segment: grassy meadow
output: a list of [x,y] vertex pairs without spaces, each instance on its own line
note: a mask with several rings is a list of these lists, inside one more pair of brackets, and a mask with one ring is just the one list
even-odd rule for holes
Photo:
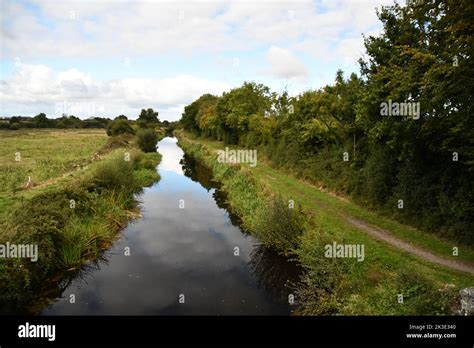
[[[104,130],[33,130],[29,129],[14,131],[0,131],[0,193],[2,206],[6,205],[5,201],[9,202],[27,193],[35,192],[43,187],[56,182],[69,174],[73,176],[75,172],[89,164],[93,155],[101,149],[108,140]],[[28,192],[20,187],[27,182],[29,175],[36,186]]]
[[[37,313],[61,292],[60,281],[66,273],[79,271],[84,264],[99,257],[104,250],[109,247],[116,237],[118,231],[124,227],[130,219],[138,216],[134,194],[160,179],[155,169],[161,158],[158,152],[145,153],[137,147],[135,137],[129,134],[107,137],[105,130],[29,130],[5,131],[0,133],[0,224],[1,230],[0,243],[38,244],[39,253],[38,262],[22,259],[3,259],[0,264],[0,308],[2,313]],[[26,186],[29,176],[32,184]]]

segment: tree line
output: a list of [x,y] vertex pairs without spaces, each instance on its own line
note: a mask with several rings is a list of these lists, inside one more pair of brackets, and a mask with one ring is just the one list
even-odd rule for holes
[[364,37],[366,55],[359,60],[360,73],[345,77],[342,71],[338,71],[334,83],[315,90],[309,90],[292,97],[287,92],[275,93],[263,84],[248,82],[219,96],[205,94],[185,108],[179,125],[196,135],[251,148],[256,148],[273,162],[274,166],[283,167],[301,177],[350,195],[355,201],[383,212],[401,221],[442,236],[470,244],[474,243],[474,121],[472,115],[474,84],[474,65],[472,59],[474,48],[474,2],[467,0],[432,0],[384,7],[376,13],[384,27],[379,37]]
[[56,128],[63,129],[86,128],[106,128],[115,122],[120,121],[132,125],[136,124],[140,127],[144,128],[148,125],[152,124],[167,127],[169,124],[168,120],[160,121],[158,117],[159,113],[150,108],[146,109],[142,109],[140,114],[137,120],[129,120],[127,116],[123,115],[120,115],[112,119],[104,117],[92,117],[83,120],[76,116],[72,115],[64,115],[58,118],[48,118],[45,113],[41,113],[33,117],[23,116],[13,116],[9,118],[0,118],[0,129],[13,130],[17,130],[23,128]]

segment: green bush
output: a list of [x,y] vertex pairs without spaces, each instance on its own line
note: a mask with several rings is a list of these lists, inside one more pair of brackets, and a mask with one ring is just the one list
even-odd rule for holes
[[304,230],[304,221],[302,213],[297,210],[288,207],[281,197],[271,197],[257,212],[254,226],[252,226],[252,231],[257,238],[265,245],[270,246],[279,251],[288,252],[296,248],[299,242],[299,238],[302,234]]
[[126,120],[122,119],[118,119],[111,122],[109,124],[106,131],[108,136],[116,136],[122,134],[134,134],[134,130],[133,129]]
[[121,190],[125,188],[134,189],[135,185],[132,174],[133,174],[135,158],[132,158],[127,162],[123,156],[117,156],[110,160],[100,163],[94,173],[94,185],[100,188],[112,190],[117,189]]
[[158,139],[157,135],[155,131],[151,129],[140,129],[137,133],[137,143],[140,149],[145,152],[155,152],[156,150],[156,146]]
[[449,315],[451,313],[453,303],[450,303],[450,299],[456,298],[455,294],[456,290],[448,285],[440,288],[431,283],[423,276],[414,272],[404,271],[397,276],[397,290],[394,292],[398,294],[403,294],[405,307],[405,314],[410,315]]

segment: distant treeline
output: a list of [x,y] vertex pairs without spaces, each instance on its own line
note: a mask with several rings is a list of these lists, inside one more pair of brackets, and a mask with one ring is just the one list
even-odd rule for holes
[[[59,118],[48,118],[43,112],[33,117],[19,116],[15,116],[8,118],[0,118],[0,129],[15,130],[23,128],[58,128],[62,129],[79,128],[107,128],[112,121],[122,120],[126,121],[130,124],[138,124],[148,122],[141,119],[143,114],[147,114],[150,110],[153,114],[153,109],[147,109],[143,109],[138,120],[128,120],[127,116],[123,115],[118,116],[113,119],[109,118],[93,117],[84,120],[72,115],[65,115]],[[170,123],[166,120],[161,122],[158,119],[158,113],[156,112],[156,120],[152,121],[157,125],[168,127]]]
[[377,14],[385,27],[380,37],[365,37],[366,57],[359,61],[361,76],[353,74],[345,80],[342,71],[337,72],[335,84],[290,97],[287,92],[276,94],[263,84],[247,83],[220,96],[206,94],[186,107],[180,122],[180,126],[197,135],[257,149],[278,166],[284,167],[303,178],[350,195],[357,201],[385,212],[399,220],[452,239],[472,244],[474,240],[474,119],[472,115],[474,83],[474,1],[437,1],[433,0],[385,7]]
[[0,119],[0,129],[4,129],[17,130],[21,128],[106,128],[107,126],[112,120],[108,118],[104,118],[96,117],[83,120],[75,116],[64,116],[54,119],[48,119],[44,113],[41,113],[34,117],[18,116],[14,116],[10,118],[4,118]]

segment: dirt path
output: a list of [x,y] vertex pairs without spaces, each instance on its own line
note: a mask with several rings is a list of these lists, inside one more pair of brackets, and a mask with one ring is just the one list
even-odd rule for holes
[[448,259],[432,253],[397,238],[387,231],[369,224],[365,222],[339,213],[339,214],[345,221],[370,235],[391,245],[431,262],[456,270],[474,275],[474,267],[465,263]]
[[[390,232],[359,219],[340,212],[335,213],[343,220],[349,224],[366,233],[395,247],[417,256],[425,260],[459,271],[468,273],[474,276],[474,265],[459,261],[449,259],[416,246],[406,241],[400,239],[396,237]],[[323,209],[327,210],[333,208],[313,197],[310,197],[312,202]],[[293,189],[308,197],[307,193],[301,191],[297,187],[293,186]]]

